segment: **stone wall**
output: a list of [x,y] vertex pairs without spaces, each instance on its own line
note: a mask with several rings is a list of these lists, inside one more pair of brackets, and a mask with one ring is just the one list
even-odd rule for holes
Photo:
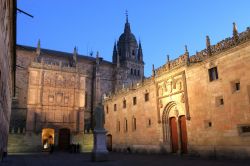
[[13,93],[13,80],[14,72],[15,48],[15,33],[16,29],[15,24],[16,19],[15,10],[15,1],[9,0],[4,0],[0,2],[0,59],[0,154],[2,151],[7,152],[7,147],[8,135],[9,125],[11,110],[11,101]]
[[[250,68],[250,41],[229,50],[216,55],[203,63],[194,65],[186,69],[187,77],[187,84],[191,119],[188,125],[188,138],[190,152],[195,151],[203,152],[203,153],[211,155],[220,155],[243,156],[250,155],[250,147],[249,130],[242,131],[242,126],[250,126],[250,109],[249,96],[247,88],[250,84],[249,70]],[[218,80],[210,81],[208,72],[212,67],[217,67],[218,75]],[[236,83],[240,83],[240,90],[235,89]]]
[[[108,132],[107,138],[112,137],[112,143],[113,150],[125,150],[140,151],[187,153],[191,155],[196,155],[218,157],[227,157],[242,158],[250,155],[250,111],[250,97],[249,93],[250,81],[250,41],[246,38],[242,38],[241,43],[236,44],[230,41],[231,45],[222,45],[224,47],[201,59],[189,61],[188,51],[178,59],[169,62],[156,70],[150,79],[152,83],[137,86],[135,85],[128,90],[124,89],[109,96],[105,101],[105,127]],[[149,90],[149,100],[148,104],[142,100],[145,90]],[[146,120],[149,116],[151,118],[152,130],[145,128]],[[136,106],[132,105],[134,96],[138,99]],[[133,117],[136,117],[136,131],[133,127]],[[123,104],[124,98],[127,102],[127,108],[123,109]],[[128,130],[123,129],[127,122]],[[120,120],[120,131],[118,126]],[[245,32],[249,33],[249,29]]]

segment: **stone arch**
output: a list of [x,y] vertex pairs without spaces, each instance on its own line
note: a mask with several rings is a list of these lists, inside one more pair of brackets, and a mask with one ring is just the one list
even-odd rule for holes
[[170,145],[170,148],[173,153],[181,152],[182,153],[187,153],[187,137],[186,120],[186,116],[184,112],[177,109],[182,107],[178,106],[179,104],[175,101],[170,101],[164,108],[162,115],[162,120],[163,138],[163,142],[164,142],[169,145]]
[[169,114],[173,107],[175,107],[177,105],[176,102],[172,101],[170,102],[166,105],[162,114],[162,119],[163,135],[163,141],[166,142],[167,142],[168,138],[168,134],[169,128],[168,129],[169,118]]

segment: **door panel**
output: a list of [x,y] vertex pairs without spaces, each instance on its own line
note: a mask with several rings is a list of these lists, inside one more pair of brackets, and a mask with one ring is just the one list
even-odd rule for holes
[[174,117],[170,118],[170,126],[171,138],[172,148],[172,152],[175,153],[178,151],[178,137],[177,124],[176,119],[177,118]]
[[181,116],[179,120],[180,127],[181,141],[181,145],[182,153],[187,153],[187,133],[186,124],[186,120],[185,116]]

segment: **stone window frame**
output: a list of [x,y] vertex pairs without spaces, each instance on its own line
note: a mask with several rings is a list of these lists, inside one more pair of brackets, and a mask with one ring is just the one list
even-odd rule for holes
[[[239,136],[250,136],[250,130],[250,124],[241,124],[237,125],[237,131],[238,129]],[[249,130],[249,131],[246,131],[244,133],[244,127],[247,127],[247,130]]]
[[144,101],[147,102],[149,101],[149,92],[146,91],[144,95]]
[[212,121],[210,120],[204,120],[204,128],[207,129],[212,128],[213,124],[212,126]]
[[209,82],[210,81],[211,82],[215,81],[219,79],[218,68],[217,66],[214,66],[208,69]]
[[152,126],[152,122],[151,118],[148,118],[147,120],[146,127],[149,128]]
[[223,96],[222,95],[220,96],[215,97],[215,103],[216,107],[223,107],[225,103]]
[[240,79],[236,79],[232,81],[231,81],[230,85],[231,83],[231,89],[232,93],[236,93],[240,92],[241,86]]

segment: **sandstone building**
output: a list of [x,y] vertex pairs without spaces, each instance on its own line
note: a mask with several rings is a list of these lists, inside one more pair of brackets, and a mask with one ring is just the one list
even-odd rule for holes
[[14,88],[15,56],[16,31],[16,1],[12,0],[1,0],[0,5],[0,159],[1,161],[2,152],[7,152],[8,132],[10,119],[11,109],[11,100],[14,93],[13,86]]
[[239,34],[234,23],[233,36],[211,46],[209,37],[206,38],[206,48],[190,57],[186,46],[185,53],[176,59],[172,60],[167,59],[167,63],[157,69],[152,69],[152,76],[128,87],[120,90],[107,97],[104,103],[105,113],[105,127],[108,131],[107,138],[107,142],[108,148],[118,151],[129,151],[166,152],[196,154],[200,155],[242,157],[250,156],[250,47],[250,28]]
[[94,125],[93,116],[93,110],[98,103],[103,102],[105,110],[105,127],[107,131],[107,145],[110,150],[122,151],[126,150],[131,151],[164,152],[218,156],[250,156],[250,71],[250,28],[239,34],[234,23],[233,30],[233,36],[219,42],[211,46],[209,37],[206,38],[206,48],[191,57],[186,46],[184,54],[173,60],[167,59],[167,63],[157,69],[152,68],[152,77],[144,78],[144,63],[141,43],[137,41],[130,28],[127,17],[124,30],[118,41],[114,45],[112,62],[104,61],[97,52],[96,57],[79,55],[76,48],[71,53],[42,49],[39,41],[36,48],[27,46],[18,45],[17,49],[16,96],[13,101],[10,126],[9,151],[13,152],[41,150],[47,141],[61,149],[67,149],[70,143],[80,143],[85,151],[92,138],[90,132]]
[[113,57],[113,62],[109,62],[101,58],[98,52],[95,57],[79,55],[75,47],[73,53],[68,53],[46,49],[42,49],[39,40],[36,48],[27,46],[18,45],[16,49],[17,53],[17,65],[18,69],[16,73],[16,97],[13,101],[10,131],[9,151],[14,152],[40,150],[42,146],[48,142],[57,146],[61,149],[67,149],[70,143],[75,143],[84,144],[83,140],[88,134],[94,124],[93,117],[93,110],[98,103],[101,103],[104,97],[120,88],[143,79],[144,75],[144,66],[141,42],[138,43],[135,37],[131,31],[127,16],[124,29],[124,33],[120,36],[118,42],[114,44]]

